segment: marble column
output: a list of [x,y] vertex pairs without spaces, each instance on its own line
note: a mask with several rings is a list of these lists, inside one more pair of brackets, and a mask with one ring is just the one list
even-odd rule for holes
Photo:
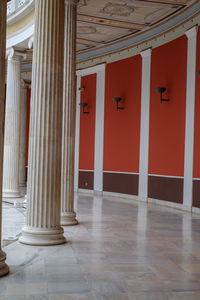
[[35,4],[35,29],[33,53],[33,62],[32,85],[30,123],[29,146],[29,154],[27,194],[28,201],[26,225],[22,230],[22,234],[19,240],[22,243],[33,245],[52,245],[65,243],[66,239],[63,235],[63,229],[60,225],[61,195],[61,163],[62,141],[62,120],[63,76],[64,36],[64,0],[37,0]]
[[64,49],[65,47],[64,56],[64,78],[63,101],[63,119],[62,142],[62,157],[61,180],[61,225],[75,225],[78,223],[76,219],[76,214],[74,211],[74,162],[75,140],[75,122],[76,100],[76,82],[75,78],[76,66],[76,24],[77,4],[77,0],[65,0],[65,42]]
[[20,127],[20,87],[21,81],[20,77],[21,57],[14,49],[15,48],[10,48],[7,52],[7,58],[8,62],[7,71],[7,78],[6,99],[5,122],[5,130],[4,153],[3,176],[3,197],[8,198],[14,198],[21,197],[19,186],[19,167]]
[[22,78],[21,82],[20,101],[20,147],[19,166],[19,184],[21,187],[25,187],[26,185],[26,125],[27,105],[27,86],[24,80]]
[[3,155],[4,133],[4,115],[5,93],[5,60],[6,38],[6,26],[7,14],[6,16],[7,1],[5,0],[1,0],[0,3],[0,57],[0,108],[1,106],[0,113],[0,146],[1,144],[0,151],[0,276],[6,275],[9,271],[9,269],[5,262],[6,258],[6,254],[1,250],[1,235],[2,213],[2,185]]

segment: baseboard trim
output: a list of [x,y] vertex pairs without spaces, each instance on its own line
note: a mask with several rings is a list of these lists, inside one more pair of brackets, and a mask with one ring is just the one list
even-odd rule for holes
[[148,204],[154,204],[168,207],[173,208],[184,211],[191,212],[192,212],[192,208],[188,206],[186,206],[182,204],[171,202],[163,200],[156,199],[150,198],[148,198]]
[[76,191],[84,194],[91,194],[89,195],[93,194],[92,195],[94,194],[94,190],[86,189],[80,189],[80,188]]

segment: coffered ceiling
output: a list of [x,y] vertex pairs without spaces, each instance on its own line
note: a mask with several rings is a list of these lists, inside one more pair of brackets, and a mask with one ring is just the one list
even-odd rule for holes
[[119,40],[142,33],[152,27],[167,21],[167,19],[181,13],[183,10],[196,1],[188,0],[109,0],[80,0],[78,5],[77,28],[77,50],[80,54],[85,51],[96,47],[108,45]]

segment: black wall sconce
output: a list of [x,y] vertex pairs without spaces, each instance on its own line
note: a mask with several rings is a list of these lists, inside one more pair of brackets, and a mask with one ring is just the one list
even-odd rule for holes
[[85,87],[80,87],[79,90],[80,92],[84,92],[85,91]]
[[200,71],[197,71],[197,74],[200,75]]
[[160,101],[162,104],[162,101],[170,101],[169,97],[168,99],[164,99],[163,100],[162,95],[166,90],[166,88],[164,87],[158,87],[157,89],[156,87],[156,91],[160,94]]
[[119,97],[114,97],[113,100],[116,104],[116,109],[119,110],[124,110],[124,107],[120,107],[118,106],[119,102],[123,99]]
[[84,114],[88,114],[90,113],[85,111],[85,107],[87,107],[88,103],[84,102],[79,104],[82,109],[82,113]]

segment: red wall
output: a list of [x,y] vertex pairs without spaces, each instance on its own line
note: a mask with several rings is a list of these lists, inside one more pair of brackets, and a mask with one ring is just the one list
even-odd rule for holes
[[85,91],[81,92],[81,102],[87,102],[88,104],[84,111],[89,111],[89,114],[80,113],[80,128],[79,163],[79,169],[84,170],[94,170],[94,154],[95,132],[95,121],[96,99],[96,74],[86,76],[82,77],[81,82],[81,87],[85,87]]
[[[195,113],[195,120],[194,139],[194,172],[193,174],[195,178],[200,178],[200,76],[198,75],[197,74],[196,81],[196,94]],[[200,28],[198,31],[197,50],[197,71],[200,71]]]
[[[149,173],[153,174],[177,176],[184,176],[184,153],[185,131],[186,90],[187,51],[187,38],[184,36],[169,43],[157,48],[152,51],[151,80],[151,94],[150,117],[149,151]],[[159,100],[160,98],[159,94],[155,91],[156,87],[162,87],[163,85],[168,90],[163,94],[163,98],[170,98],[170,102],[164,102],[161,104]]]
[[[140,117],[141,95],[141,58],[139,54],[137,56],[127,59],[112,63],[107,65],[106,70],[105,116],[104,131],[104,170],[106,171],[139,172],[139,150],[140,128]],[[124,106],[125,110],[116,110],[114,101],[111,99],[114,97],[122,97],[122,100],[119,106]]]

